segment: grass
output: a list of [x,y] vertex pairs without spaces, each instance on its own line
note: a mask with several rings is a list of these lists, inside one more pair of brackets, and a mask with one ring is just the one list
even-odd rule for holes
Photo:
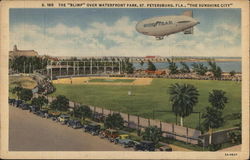
[[36,81],[31,78],[32,77],[24,76],[10,76],[9,79],[9,88],[14,88],[16,86],[20,86],[24,88],[31,89],[32,89],[37,85]]
[[16,98],[17,100],[17,96],[16,94],[12,94],[11,90],[15,87],[18,86],[29,89],[33,89],[37,84],[37,82],[30,77],[28,76],[9,76],[9,97],[12,98]]
[[[109,86],[101,85],[96,86],[94,85],[88,86],[90,85],[64,84],[55,84],[56,92],[51,95],[55,96],[60,95],[64,95],[71,100],[79,103],[101,107],[135,115],[139,115],[146,118],[153,118],[153,110],[166,110],[171,111],[171,105],[169,101],[169,97],[168,90],[169,86],[174,83],[185,83],[192,84],[198,88],[200,96],[199,97],[199,103],[194,107],[194,111],[198,111],[202,113],[205,111],[205,107],[209,106],[208,99],[208,95],[211,90],[216,89],[220,89],[225,91],[228,98],[229,102],[226,106],[223,112],[223,116],[225,117],[225,121],[224,125],[216,130],[234,127],[234,126],[240,122],[240,118],[235,119],[232,115],[241,113],[241,83],[233,82],[229,81],[195,80],[187,80],[165,79],[154,79],[151,85],[145,86]],[[155,118],[165,122],[175,123],[175,115],[171,112],[155,112]],[[198,125],[199,114],[192,114],[184,119],[184,126],[193,128],[197,128],[199,124]],[[128,91],[132,91],[132,96],[128,96]]]
[[136,79],[101,79],[97,78],[99,79],[92,79],[88,81],[91,82],[103,82],[116,83],[120,83],[121,82],[126,83],[130,83],[134,81]]
[[[177,146],[189,149],[195,151],[210,151],[208,146],[204,147],[204,148],[201,146],[188,143],[187,143],[180,141],[179,141],[175,139],[163,138],[160,140],[168,144],[172,144]],[[230,142],[227,142],[220,145],[222,146],[218,149],[220,150],[230,147],[235,146],[240,144],[241,143],[236,143],[234,144]]]

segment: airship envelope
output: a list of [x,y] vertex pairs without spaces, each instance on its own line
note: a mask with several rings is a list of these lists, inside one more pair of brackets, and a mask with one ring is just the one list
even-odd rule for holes
[[147,19],[145,19],[141,21],[136,24],[136,30],[140,33],[150,36],[155,36],[157,40],[162,40],[164,37],[165,36],[179,32],[184,32],[184,34],[193,34],[193,27],[198,24],[199,24],[199,22],[193,18],[193,14],[192,11],[184,11],[182,15],[168,16],[164,16],[154,17]]

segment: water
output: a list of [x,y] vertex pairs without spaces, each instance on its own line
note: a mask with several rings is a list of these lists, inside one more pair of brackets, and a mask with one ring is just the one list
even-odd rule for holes
[[[220,68],[221,66],[222,71],[225,72],[229,72],[233,70],[237,72],[241,72],[241,61],[225,61],[221,62],[216,62],[216,63]],[[154,62],[154,66],[155,65],[157,69],[167,69],[169,65],[168,62]],[[140,64],[141,63],[136,62],[134,63],[133,64],[136,70],[137,69],[147,69],[147,63],[146,61],[142,67]],[[184,62],[191,68],[192,68],[191,64],[194,63],[194,62]],[[195,62],[196,63],[201,63],[205,65],[206,66],[208,66],[208,63],[206,62]],[[182,66],[178,62],[176,63],[178,67]]]

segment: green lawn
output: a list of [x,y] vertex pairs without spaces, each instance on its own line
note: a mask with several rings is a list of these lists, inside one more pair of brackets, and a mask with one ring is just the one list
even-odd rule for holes
[[[187,83],[195,85],[198,88],[200,96],[199,97],[199,103],[194,107],[194,111],[205,112],[205,107],[209,105],[208,100],[208,93],[213,89],[220,89],[225,91],[228,98],[229,102],[226,106],[223,114],[225,121],[224,125],[218,129],[234,127],[234,125],[240,122],[240,118],[235,118],[235,114],[241,113],[241,83],[233,82],[229,81],[193,80],[160,79],[154,79],[151,85],[145,86],[127,86],[87,85],[58,84],[55,84],[56,91],[52,96],[60,95],[64,95],[68,98],[73,101],[78,102],[85,104],[93,105],[127,113],[138,115],[148,118],[153,118],[153,110],[166,110],[171,111],[171,106],[169,102],[169,98],[168,89],[171,84],[176,83]],[[175,115],[171,112],[159,112],[155,114],[155,118],[166,122],[170,122],[175,123]],[[194,128],[198,127],[198,114],[192,114],[184,119],[184,126]],[[133,96],[128,96],[128,91],[132,91]]]
[[107,82],[114,83],[118,83],[122,82],[129,83],[133,82],[135,79],[92,79],[88,81],[91,82]]
[[16,87],[18,86],[21,87],[29,89],[33,89],[37,84],[35,80],[34,81],[31,77],[25,76],[9,76],[9,97],[12,98],[17,98],[17,95],[12,93],[11,90]]

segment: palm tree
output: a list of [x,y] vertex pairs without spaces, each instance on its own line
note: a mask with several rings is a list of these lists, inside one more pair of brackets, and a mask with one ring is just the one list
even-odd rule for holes
[[167,60],[169,64],[168,68],[170,72],[169,74],[178,74],[179,72],[178,67],[174,61],[174,60],[172,57],[171,61],[168,57]]
[[182,68],[180,70],[181,73],[190,73],[190,69],[188,65],[184,62],[180,62],[180,63],[182,66]]
[[221,90],[211,90],[213,91],[209,93],[209,98],[208,100],[212,106],[213,107],[217,109],[218,110],[223,110],[225,106],[225,102],[226,103],[228,102],[228,98],[224,95],[227,93]]
[[143,69],[144,62],[145,61],[141,60],[140,65],[141,65],[141,69]]
[[208,61],[208,65],[210,66],[210,69],[209,69],[213,74],[215,78],[220,79],[222,74],[222,71],[220,67],[216,65],[216,62]]
[[212,142],[212,133],[214,128],[218,128],[223,125],[224,120],[222,116],[222,111],[220,111],[213,107],[206,107],[206,112],[202,114],[202,118],[204,118],[204,122],[203,123],[204,129],[209,130],[209,144],[213,143]]
[[199,95],[198,90],[194,86],[189,84],[185,84],[181,85],[177,83],[173,84],[172,84],[169,89],[170,99],[171,104],[172,102],[172,110],[175,114],[176,116],[180,116],[181,118],[181,126],[183,126],[183,118],[188,116],[189,115],[193,112],[193,107],[197,104]]
[[207,107],[206,109],[206,113],[203,114],[202,117],[203,118],[205,119],[203,123],[206,130],[209,130],[210,134],[209,139],[209,144],[211,144],[212,140],[212,133],[214,128],[218,128],[222,125],[224,121],[222,115],[222,110],[224,109],[225,105],[228,101],[228,98],[224,95],[227,93],[221,90],[211,90],[213,91],[209,93],[209,97],[208,100],[212,107]]
[[192,65],[192,70],[195,72],[197,72],[195,73],[202,76],[205,75],[208,70],[208,69],[204,64],[200,63],[192,63],[191,67]]

